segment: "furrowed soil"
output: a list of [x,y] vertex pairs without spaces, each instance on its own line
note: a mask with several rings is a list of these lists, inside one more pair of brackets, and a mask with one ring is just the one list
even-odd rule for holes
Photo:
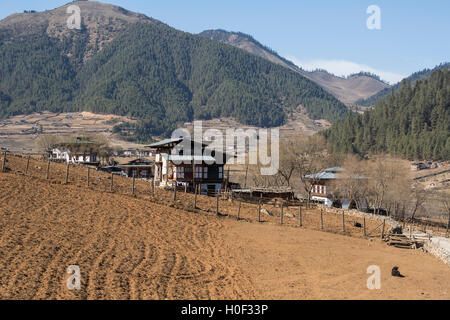
[[[1,175],[0,270],[0,298],[5,299],[220,299],[237,299],[255,296],[248,279],[241,272],[229,253],[224,248],[224,242],[221,236],[223,225],[215,218],[182,211],[119,195],[88,191],[76,187],[56,185],[33,180],[29,178]],[[69,291],[65,285],[69,276],[66,271],[70,265],[79,265],[82,276],[82,290]]]
[[[321,227],[317,211],[305,212],[305,228],[296,227],[295,208],[285,208],[284,226],[278,226],[280,208],[265,206],[274,216],[262,216],[262,224],[255,221],[255,205],[242,204],[240,221],[236,221],[236,203],[220,201],[220,212],[225,216],[217,217],[214,212],[216,200],[199,195],[198,206],[203,210],[193,210],[192,195],[179,192],[173,204],[173,192],[158,190],[152,199],[148,181],[135,181],[135,195],[131,195],[131,179],[115,177],[112,193],[110,177],[106,174],[91,170],[89,187],[86,180],[86,167],[70,167],[69,184],[64,184],[66,166],[52,163],[48,180],[44,179],[47,163],[31,160],[26,176],[26,159],[8,156],[7,173],[0,173],[0,299],[450,299],[450,268],[435,258],[421,251],[405,250],[388,247],[376,237],[364,239],[359,228],[353,228],[349,217],[346,236],[338,234],[339,216],[329,213],[324,213],[324,232],[320,232]],[[367,268],[370,264],[381,267],[381,290],[367,290]],[[81,290],[69,290],[67,268],[72,265],[79,265],[81,273]],[[393,266],[398,266],[406,278],[394,278],[389,274]],[[368,220],[367,225],[373,230],[378,223]]]

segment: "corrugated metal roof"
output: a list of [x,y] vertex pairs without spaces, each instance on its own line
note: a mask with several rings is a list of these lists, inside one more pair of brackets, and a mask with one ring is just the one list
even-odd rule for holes
[[334,168],[329,168],[322,171],[326,172],[344,172],[345,170],[344,168],[338,167],[332,167]]
[[184,138],[176,138],[172,139],[166,139],[150,145],[144,147],[155,148],[160,147],[165,145],[174,143],[178,143],[184,140],[182,139]]
[[150,164],[140,164],[138,165],[118,165],[115,167],[120,168],[138,168],[143,167],[147,168],[150,167],[151,169],[152,165]]
[[321,172],[319,173],[310,175],[306,175],[305,178],[310,179],[332,180],[337,179],[344,179],[348,178],[359,179],[369,179],[365,176],[353,175],[339,174],[328,172]]
[[172,161],[177,161],[181,162],[186,161],[193,161],[191,160],[198,161],[215,161],[215,158],[211,156],[205,156],[199,155],[201,156],[191,155],[169,155],[169,160]]
[[250,189],[232,189],[232,192],[241,193],[250,193],[253,191]]
[[339,167],[331,167],[333,168],[329,168],[325,169],[321,172],[315,174],[307,175],[306,174],[305,178],[310,179],[317,179],[330,180],[343,178],[345,176],[337,174],[347,171],[343,168]]
[[[148,148],[158,148],[166,146],[169,147],[173,147],[178,146],[181,142],[185,141],[187,142],[191,142],[192,145],[201,145],[202,147],[206,147],[209,145],[201,141],[199,141],[193,140],[189,138],[185,138],[179,137],[181,138],[166,139],[145,147]],[[175,146],[171,145],[174,144]]]
[[306,175],[305,178],[310,179],[318,179],[329,180],[336,179],[340,178],[339,175],[333,173],[327,172],[321,172],[319,173],[310,175]]
[[142,158],[118,158],[114,159],[115,162],[120,165],[124,165],[131,164],[131,162],[139,161],[144,162],[151,163],[154,161],[151,159],[149,159],[141,157]]

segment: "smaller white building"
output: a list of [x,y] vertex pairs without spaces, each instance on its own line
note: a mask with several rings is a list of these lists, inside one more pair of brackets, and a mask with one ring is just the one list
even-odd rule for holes
[[76,142],[65,143],[61,143],[53,146],[49,152],[49,156],[50,160],[70,163],[75,164],[98,164],[99,160],[98,154],[99,152],[99,148],[97,144],[89,141],[83,140],[81,138],[77,138]]
[[73,153],[69,150],[64,149],[54,148],[51,153],[51,160],[65,162],[73,164],[89,164],[96,163],[98,162],[98,158],[97,154],[93,153]]
[[51,154],[51,160],[60,161],[64,161],[69,162],[69,152],[64,150],[61,150],[57,148],[53,148]]

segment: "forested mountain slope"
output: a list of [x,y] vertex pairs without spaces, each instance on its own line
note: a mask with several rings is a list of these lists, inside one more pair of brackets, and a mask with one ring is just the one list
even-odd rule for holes
[[[400,82],[389,88],[386,88],[373,95],[368,98],[359,100],[354,103],[360,106],[374,106],[378,100],[386,98],[390,94],[399,90],[401,86],[402,82]],[[433,72],[437,70],[441,70],[450,69],[450,63],[442,63],[434,68],[430,70],[431,69],[425,69],[421,71],[414,73],[410,76],[403,80],[410,81],[412,85],[417,81],[429,77]]]
[[225,43],[242,49],[248,52],[283,66],[302,75],[318,84],[341,101],[347,104],[351,105],[361,98],[367,98],[380,91],[390,87],[388,84],[380,80],[380,78],[371,74],[363,72],[349,76],[345,78],[336,76],[329,73],[324,70],[306,71],[300,68],[290,61],[280,56],[273,50],[262,44],[249,35],[239,32],[231,32],[219,29],[217,30],[209,30],[203,31],[200,35],[207,38]]
[[399,155],[412,159],[450,160],[450,70],[435,70],[429,79],[418,80],[413,87],[409,81],[403,81],[399,90],[393,95],[379,101],[374,109],[363,114],[349,113],[346,119],[338,122],[334,126],[323,133],[330,144],[330,151],[337,152],[352,152],[364,155],[370,153],[386,152],[395,155]]
[[[286,112],[303,105],[312,119],[338,120],[346,114],[346,107],[318,85],[299,74],[239,49],[195,35],[176,30],[155,20],[129,12],[120,8],[96,2],[75,2],[83,8],[83,30],[65,30],[60,21],[56,23],[57,12],[63,15],[66,6],[50,12],[26,14],[32,28],[20,28],[21,15],[8,18],[0,22],[0,115],[4,117],[16,114],[48,110],[56,112],[83,110],[132,116],[140,119],[137,132],[140,140],[148,140],[155,135],[168,135],[177,124],[195,119],[208,119],[216,117],[232,117],[245,124],[267,127],[283,124],[286,120]],[[100,46],[92,46],[92,39],[103,39]],[[114,18],[119,19],[121,26],[118,30],[114,29]],[[49,30],[49,26],[56,30],[63,30],[57,36]]]

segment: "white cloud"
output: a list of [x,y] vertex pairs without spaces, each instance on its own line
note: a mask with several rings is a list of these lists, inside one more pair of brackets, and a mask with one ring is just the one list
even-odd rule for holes
[[378,75],[381,79],[393,84],[398,82],[407,76],[387,71],[379,70],[366,65],[361,64],[354,62],[343,60],[324,60],[320,59],[307,61],[303,61],[291,56],[286,58],[290,60],[298,66],[307,71],[312,71],[316,69],[323,69],[337,76],[347,76],[351,74],[358,73],[362,71],[369,72]]

